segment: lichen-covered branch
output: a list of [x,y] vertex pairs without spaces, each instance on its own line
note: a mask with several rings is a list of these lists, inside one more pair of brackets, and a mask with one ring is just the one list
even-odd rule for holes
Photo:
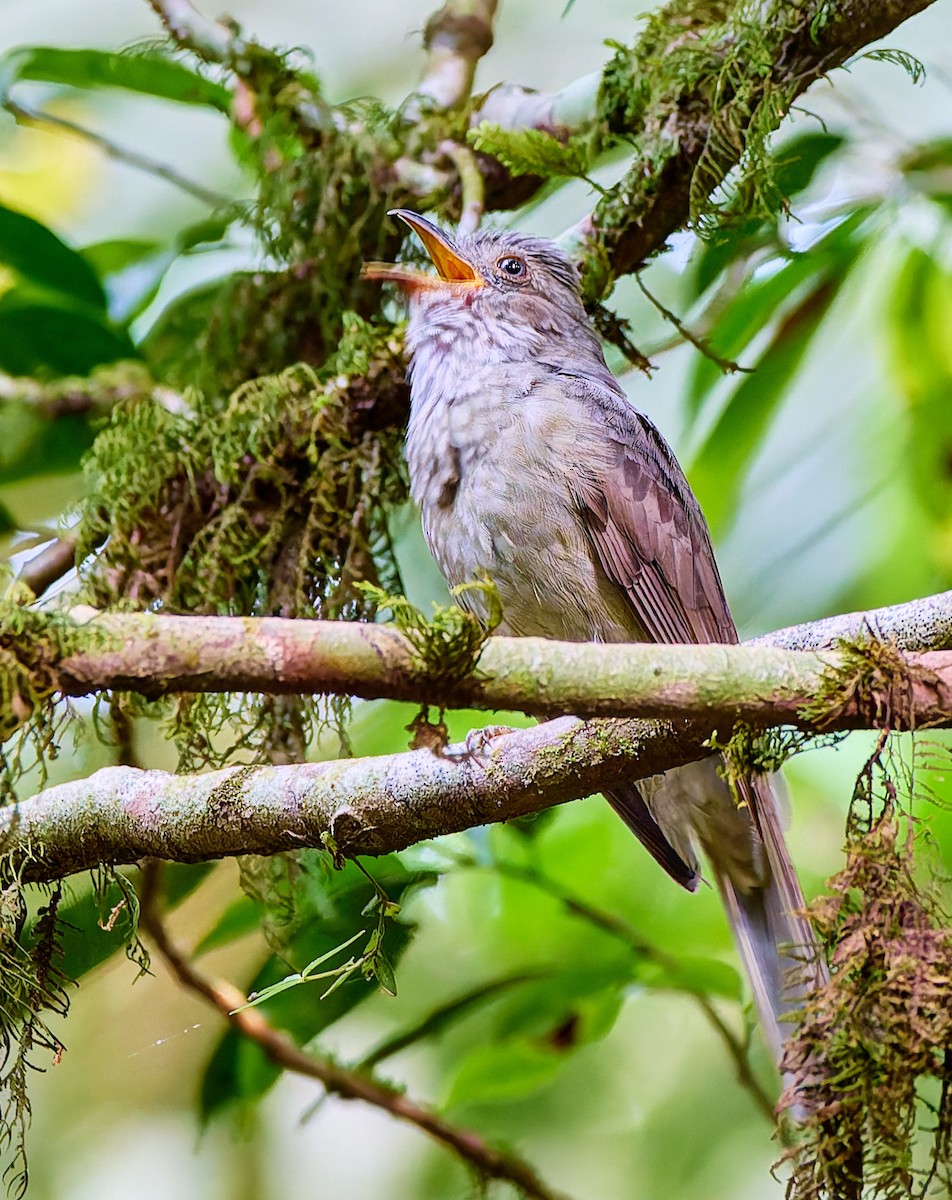
[[652,727],[635,720],[585,722],[563,717],[531,729],[500,733],[482,748],[451,747],[441,754],[420,750],[378,757],[281,766],[237,767],[191,776],[121,767],[104,768],[86,779],[50,787],[33,798],[0,811],[0,850],[9,869],[25,882],[50,881],[103,863],[130,864],[146,856],[187,863],[247,853],[266,854],[324,844],[328,835],[340,853],[380,855],[429,838],[519,816],[590,794],[630,776],[644,776],[704,755],[703,735],[686,729]]
[[415,95],[428,101],[431,108],[445,110],[466,100],[470,95],[477,63],[493,45],[493,24],[498,0],[449,0],[427,21],[424,31],[424,45],[428,57],[422,78]]
[[170,937],[157,900],[155,883],[156,863],[145,874],[146,885],[141,892],[140,929],[147,933],[178,982],[210,1003],[241,1035],[256,1043],[270,1060],[286,1071],[317,1081],[327,1092],[344,1100],[360,1100],[412,1125],[447,1147],[483,1178],[507,1181],[532,1200],[561,1200],[562,1196],[544,1184],[532,1166],[513,1152],[496,1147],[474,1131],[455,1125],[433,1110],[413,1100],[404,1091],[375,1079],[370,1073],[349,1069],[332,1060],[301,1049],[285,1034],[270,1024],[260,1010],[246,1007],[246,997],[231,983],[206,977]]
[[[831,678],[850,670],[850,650],[820,649],[835,638],[876,638],[894,643],[897,652],[915,647],[901,664],[909,680],[908,714],[893,714],[898,723],[943,724],[952,707],[952,647],[952,606],[952,592],[911,603],[780,631],[749,646],[607,646],[590,643],[554,643],[543,639],[493,638],[482,648],[477,671],[449,671],[439,643],[430,651],[416,647],[392,625],[267,618],[184,617],[75,611],[79,619],[67,635],[52,645],[45,665],[62,695],[74,696],[107,690],[131,690],[151,697],[178,692],[256,691],[271,694],[330,693],[417,701],[442,706],[524,711],[535,715],[638,716],[700,719],[724,728],[741,719],[759,725],[801,722],[801,709],[826,689]],[[837,712],[840,725],[868,719],[868,697],[857,694]]]
[[946,591],[911,602],[881,608],[838,615],[781,629],[750,640],[748,646],[767,645],[794,650],[813,650],[832,646],[838,641],[854,641],[869,637],[894,642],[897,647],[907,652],[952,648],[952,591]]

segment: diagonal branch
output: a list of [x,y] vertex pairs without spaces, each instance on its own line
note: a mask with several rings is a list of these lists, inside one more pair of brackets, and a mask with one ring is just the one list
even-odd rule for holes
[[414,95],[428,102],[427,106],[445,111],[469,98],[477,64],[493,45],[493,24],[498,0],[449,0],[427,22],[423,33],[427,59],[423,76]]
[[271,1061],[285,1070],[318,1081],[328,1093],[346,1100],[360,1100],[389,1113],[394,1118],[410,1123],[448,1148],[482,1177],[507,1181],[532,1200],[566,1200],[562,1195],[547,1187],[531,1165],[514,1153],[497,1148],[473,1131],[456,1126],[396,1088],[380,1083],[372,1075],[351,1070],[328,1059],[303,1051],[288,1037],[270,1025],[259,1009],[242,1008],[247,999],[234,985],[206,977],[171,938],[164,922],[158,898],[157,863],[147,864],[141,893],[140,926],[155,944],[157,950],[179,983],[211,1004],[240,1034],[257,1044]]
[[241,41],[236,29],[228,27],[225,23],[208,19],[188,0],[147,0],[170,35],[179,45],[192,51],[206,62],[225,63],[232,59],[241,47]]
[[675,232],[694,218],[699,200],[706,204],[726,177],[749,153],[752,126],[759,141],[780,125],[796,97],[866,46],[882,38],[936,0],[851,0],[850,4],[825,0],[779,0],[754,6],[736,2],[722,24],[700,23],[689,7],[675,0],[650,18],[645,33],[631,49],[620,47],[603,74],[598,116],[614,137],[638,139],[634,165],[579,224],[562,236],[565,249],[585,258],[588,299],[603,297],[618,276],[633,272]]

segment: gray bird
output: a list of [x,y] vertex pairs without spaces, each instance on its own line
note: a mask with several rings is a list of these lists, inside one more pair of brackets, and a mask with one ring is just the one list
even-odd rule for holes
[[[449,586],[489,577],[497,588],[504,615],[498,633],[597,642],[737,643],[737,634],[723,591],[705,519],[672,452],[653,424],[632,406],[605,363],[601,345],[580,299],[578,271],[553,242],[509,232],[485,231],[455,238],[412,211],[394,210],[420,237],[439,276],[401,265],[367,263],[365,277],[397,283],[408,297],[411,406],[406,450],[413,497],[420,503],[426,540]],[[683,887],[695,891],[700,879],[695,843],[704,848],[728,914],[768,1042],[778,1060],[784,1038],[778,1020],[796,1004],[817,961],[801,891],[784,841],[769,779],[752,775],[740,781],[736,798],[709,759],[607,793],[611,805],[664,869]],[[460,599],[479,613],[480,593],[469,589]]]

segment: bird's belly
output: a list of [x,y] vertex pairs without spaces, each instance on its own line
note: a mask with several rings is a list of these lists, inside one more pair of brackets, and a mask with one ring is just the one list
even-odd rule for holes
[[[589,540],[574,507],[567,477],[516,463],[510,472],[495,456],[488,456],[462,474],[452,504],[424,509],[424,530],[441,571],[451,586],[488,578],[495,584],[504,613],[500,633],[575,641],[632,641],[640,637],[630,607],[597,565]],[[463,594],[462,601],[476,610],[486,612],[478,593]]]

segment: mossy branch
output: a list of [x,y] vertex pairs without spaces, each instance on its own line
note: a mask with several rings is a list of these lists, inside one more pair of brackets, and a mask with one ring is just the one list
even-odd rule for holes
[[[768,138],[785,118],[794,100],[819,79],[929,5],[935,0],[862,0],[846,3],[835,0],[777,0],[769,4],[689,4],[675,0],[649,16],[645,31],[632,47],[620,46],[603,73],[597,120],[609,138],[633,141],[636,156],[629,170],[588,215],[563,237],[565,247],[583,259],[588,300],[603,299],[618,276],[632,272],[677,230],[689,224],[701,227],[719,212],[715,194],[735,167],[751,177],[766,170]],[[784,198],[767,194],[767,206],[774,210]]]
[[176,776],[163,771],[116,767],[101,769],[87,779],[50,787],[28,801],[0,810],[0,850],[24,883],[56,879],[104,863],[133,863],[146,856],[186,863],[250,853],[265,855],[322,844],[329,833],[342,854],[382,855],[436,836],[524,815],[590,794],[634,775],[649,775],[707,754],[702,734],[653,726],[634,720],[592,721],[563,717],[530,729],[497,734],[484,750],[473,753],[464,746],[449,747],[440,755],[426,749],[376,757],[282,766],[234,767],[198,775]]
[[[485,752],[457,746],[440,755],[424,750],[375,758],[279,767],[239,767],[192,777],[113,767],[84,780],[57,786],[0,813],[0,844],[25,880],[49,880],[104,862],[118,865],[151,856],[186,862],[242,853],[269,854],[295,847],[319,846],[327,833],[345,853],[382,854],[431,837],[522,815],[602,790],[621,780],[649,776],[712,752],[709,737],[717,724],[730,729],[740,708],[736,696],[713,704],[709,680],[739,664],[757,663],[749,700],[759,725],[798,723],[820,729],[888,726],[906,728],[952,723],[952,651],[934,651],[904,658],[898,648],[873,641],[823,653],[779,651],[768,647],[599,647],[491,638],[475,677],[453,683],[470,705],[478,700],[490,707],[516,697],[535,711],[557,711],[564,702],[540,704],[563,656],[582,655],[582,666],[571,682],[573,707],[598,709],[603,686],[610,710],[674,711],[677,722],[564,718],[492,737]],[[256,671],[291,689],[314,679],[300,674],[315,657],[299,653],[330,637],[330,651],[322,656],[325,687],[333,674],[351,692],[362,678],[366,694],[382,695],[384,679],[393,694],[423,696],[438,686],[412,645],[398,631],[378,626],[295,621],[148,617],[138,615],[98,617],[89,624],[97,631],[99,663],[147,672],[158,691],[171,684],[165,630],[213,630],[217,637],[178,648],[177,670],[189,665],[188,686],[195,687],[228,663],[236,673],[228,686],[248,685]],[[117,635],[132,620],[152,636],[139,639],[131,657]],[[814,684],[813,712],[805,719],[799,670],[805,670]],[[787,701],[770,699],[770,685],[782,691],[793,682]],[[499,655],[520,665],[506,677]],[[622,661],[635,673],[627,683],[616,665]],[[116,674],[111,685],[129,687],[130,678]],[[696,675],[699,662],[714,670]],[[488,677],[493,660],[501,675]]]
[[[151,698],[182,692],[258,692],[275,695],[326,693],[417,701],[442,707],[518,710],[535,715],[630,716],[699,720],[724,730],[740,720],[762,727],[788,723],[806,728],[837,729],[886,724],[901,728],[944,725],[952,718],[952,649],[921,650],[925,631],[909,611],[923,607],[934,615],[935,645],[948,646],[947,609],[952,608],[952,592],[942,604],[939,596],[854,618],[853,640],[834,648],[797,650],[765,644],[746,646],[604,645],[515,638],[489,638],[458,609],[449,610],[456,622],[400,628],[379,624],[268,618],[184,617],[76,610],[65,638],[63,615],[49,618],[52,636],[46,643],[41,636],[44,614],[32,611],[25,632],[36,671],[43,675],[37,696],[74,696],[112,690],[133,691]],[[914,652],[908,651],[901,640],[875,641],[865,631],[873,628],[890,639],[890,630],[917,631]],[[3,643],[15,654],[18,633],[11,627]],[[789,631],[779,631],[778,640],[789,641]]]

